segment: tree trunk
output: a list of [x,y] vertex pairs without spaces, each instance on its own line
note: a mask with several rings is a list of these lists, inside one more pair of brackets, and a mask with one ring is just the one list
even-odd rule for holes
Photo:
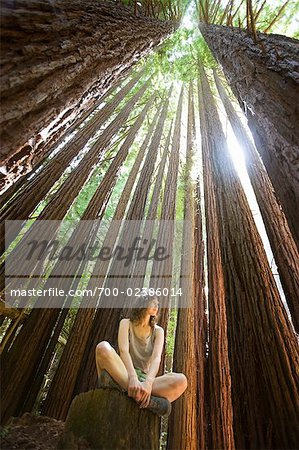
[[2,8],[2,62],[3,66],[2,83],[2,104],[1,161],[5,161],[32,137],[37,135],[65,110],[74,115],[78,112],[78,108],[93,96],[106,89],[126,70],[166,38],[176,27],[178,23],[161,21],[134,16],[127,7],[109,1],[95,2],[91,0],[56,1],[54,6],[51,2],[37,2],[19,0]]
[[[19,229],[21,226],[21,220],[27,220],[32,212],[67,168],[71,162],[79,153],[115,110],[120,103],[136,84],[144,72],[141,72],[130,81],[115,95],[113,99],[100,110],[89,122],[83,130],[79,130],[75,135],[47,165],[37,174],[31,180],[27,180],[19,192],[5,207],[1,213],[0,244],[4,247],[5,238],[4,229],[5,220],[20,220]],[[82,160],[77,170],[82,174],[83,167],[86,167],[89,159],[93,155],[96,145],[94,145]],[[110,130],[108,135],[108,127],[100,137],[98,141],[105,139],[106,135],[111,139],[114,137]],[[78,175],[72,175],[76,181]],[[14,224],[14,228],[17,232],[18,228]],[[8,245],[8,238],[6,235],[6,242]],[[113,123],[117,122],[116,118]],[[11,237],[15,237],[10,233]]]
[[271,182],[255,149],[249,138],[247,133],[220,81],[215,71],[214,76],[218,91],[235,134],[239,142],[240,146],[244,149],[246,165],[249,175],[256,197],[271,246],[288,306],[291,313],[292,319],[296,331],[299,335],[299,310],[298,303],[299,281],[299,254],[294,240],[291,234],[284,214],[275,196]]
[[298,385],[299,377],[299,356],[297,340],[279,295],[275,281],[269,265],[262,241],[257,229],[238,176],[230,158],[225,138],[214,100],[204,71],[200,67],[203,99],[205,105],[206,117],[208,131],[213,182],[215,186],[217,214],[222,219],[219,225],[221,252],[225,282],[225,292],[230,365],[231,371],[235,442],[237,448],[267,449],[296,448],[298,444],[299,434],[298,422],[299,414]]
[[203,170],[207,240],[208,278],[209,336],[208,375],[209,402],[208,407],[209,420],[208,437],[208,448],[234,450],[233,415],[232,403],[230,366],[228,354],[227,315],[225,301],[225,294],[223,264],[221,254],[219,224],[222,219],[218,214],[217,207],[217,192],[213,173],[211,157],[212,152],[211,137],[213,130],[209,128],[206,111],[206,100],[202,84],[198,89],[203,161]]
[[65,425],[65,430],[58,444],[59,450],[76,450],[83,447],[79,445],[80,438],[87,442],[90,446],[84,448],[119,450],[159,450],[159,417],[146,409],[140,409],[134,400],[116,390],[110,389],[97,389],[78,395],[74,400],[71,406]]
[[297,100],[298,96],[298,80],[296,70],[299,62],[298,57],[297,40],[283,36],[258,33],[258,41],[257,45],[243,30],[213,25],[200,24],[200,30],[214,55],[221,64],[227,79],[235,95],[248,118],[248,123],[254,137],[257,150],[259,151],[287,219],[294,238],[299,248],[299,166],[298,153],[299,137]]
[[62,310],[55,327],[52,335],[49,341],[42,358],[39,364],[38,368],[32,377],[30,385],[24,396],[24,401],[22,406],[18,411],[18,415],[21,416],[25,412],[30,412],[33,410],[34,406],[39,399],[40,390],[44,382],[45,377],[54,354],[55,358],[55,348],[57,344],[59,337],[64,325],[67,315],[69,311],[67,308],[62,309]]
[[197,414],[199,426],[198,435],[198,450],[206,450],[208,442],[208,416],[209,394],[208,389],[209,383],[208,374],[207,353],[208,337],[207,304],[205,292],[204,259],[204,247],[202,223],[201,200],[200,187],[198,178],[197,183],[195,196],[194,245],[194,296],[195,300],[194,305],[194,317],[197,319],[194,327],[195,339],[196,360],[195,364],[198,369],[197,378],[198,385],[197,388]]
[[96,98],[91,99],[89,103],[83,111],[80,111],[69,125],[61,118],[57,129],[52,130],[52,134],[47,136],[46,140],[40,139],[32,139],[23,147],[22,151],[14,155],[7,161],[6,165],[7,175],[0,181],[0,192],[4,189],[8,199],[12,197],[9,194],[10,186],[13,193],[13,185],[17,182],[15,181],[22,179],[24,182],[27,175],[32,173],[32,171],[38,169],[55,148],[63,142],[67,136],[75,130],[87,119],[89,115],[105,101],[115,88],[114,84],[104,95],[100,95]]
[[[185,373],[188,381],[188,387],[184,394],[173,404],[172,411],[168,422],[167,449],[170,450],[182,449],[187,450],[197,450],[198,443],[197,428],[197,389],[198,385],[197,378],[197,371],[195,345],[195,329],[198,318],[194,316],[194,309],[195,303],[193,278],[194,272],[194,235],[190,236],[189,224],[192,224],[192,233],[194,228],[194,208],[193,189],[191,177],[191,172],[194,154],[195,130],[195,125],[193,95],[192,85],[190,82],[189,90],[187,143],[185,173],[183,182],[185,195],[184,202],[184,223],[182,247],[181,270],[181,274],[180,285],[186,304],[192,299],[191,304],[188,308],[180,306],[178,312],[175,340],[173,362],[173,371]],[[185,274],[191,274],[187,278]]]

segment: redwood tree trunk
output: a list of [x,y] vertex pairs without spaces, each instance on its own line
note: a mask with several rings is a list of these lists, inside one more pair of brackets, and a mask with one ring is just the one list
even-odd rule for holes
[[54,5],[51,1],[43,2],[19,0],[7,3],[1,8],[2,48],[2,100],[1,129],[1,161],[5,161],[32,137],[37,135],[55,119],[59,120],[59,114],[67,109],[69,114],[75,115],[82,103],[88,102],[91,97],[108,88],[119,75],[166,38],[178,24],[173,22],[166,22],[134,16],[128,8],[112,1],[74,0],[67,1],[57,0]]
[[9,192],[16,192],[13,187],[18,180],[20,180],[19,186],[20,186],[28,174],[40,167],[53,150],[65,140],[67,136],[79,127],[97,107],[101,105],[117,86],[113,85],[105,94],[91,99],[83,110],[79,112],[73,120],[65,123],[66,119],[62,117],[54,130],[49,130],[49,135],[43,139],[30,139],[28,143],[23,147],[22,151],[12,156],[6,163],[6,169],[7,173],[0,182],[0,192],[5,191],[6,198],[10,198]]
[[235,134],[239,142],[240,146],[244,149],[246,165],[261,213],[270,243],[286,298],[287,302],[295,329],[299,334],[299,307],[298,303],[299,281],[299,253],[295,242],[290,231],[284,214],[275,196],[271,182],[261,161],[245,129],[221,83],[219,78],[214,71],[215,79],[218,91]]
[[195,132],[193,93],[191,82],[189,86],[188,120],[186,163],[184,177],[184,190],[185,194],[184,203],[184,223],[182,247],[181,270],[181,275],[180,286],[182,290],[182,299],[191,306],[187,307],[180,307],[178,311],[173,360],[173,371],[185,373],[188,381],[188,387],[184,394],[174,402],[172,412],[168,422],[167,449],[172,450],[180,449],[189,450],[197,450],[198,440],[197,390],[198,386],[194,328],[199,325],[198,317],[195,317],[194,310],[195,301],[198,300],[194,296],[194,235],[190,236],[189,223],[192,224],[192,233],[194,228],[194,212],[193,189],[191,178],[191,172],[194,152]]
[[279,295],[275,281],[269,265],[262,241],[257,229],[239,178],[231,160],[213,96],[205,73],[201,68],[202,97],[205,107],[205,115],[209,136],[210,157],[213,183],[215,187],[217,215],[222,220],[218,223],[225,284],[225,293],[230,366],[231,371],[235,442],[237,448],[266,449],[297,448],[299,437],[298,421],[299,417],[298,383],[299,379],[299,359],[298,342]]
[[234,440],[230,366],[228,354],[227,315],[225,301],[225,294],[223,264],[221,255],[219,226],[220,218],[217,209],[217,193],[211,163],[210,135],[213,131],[209,130],[205,110],[206,105],[201,88],[199,86],[199,108],[202,146],[205,207],[207,238],[208,278],[209,335],[208,378],[209,401],[207,405],[209,419],[208,434],[208,448],[234,450],[235,446]]
[[226,77],[233,91],[246,115],[258,149],[286,216],[293,236],[299,248],[299,163],[298,154],[299,150],[298,103],[298,76],[296,70],[299,62],[298,51],[298,41],[284,36],[258,33],[258,41],[257,45],[243,30],[214,25],[208,25],[200,23],[200,30],[208,44],[215,57],[221,64]]
[[208,389],[209,385],[207,357],[208,333],[207,308],[208,308],[205,292],[204,259],[204,247],[201,202],[200,188],[198,179],[195,193],[194,208],[195,213],[194,226],[194,294],[195,299],[194,304],[194,316],[196,320],[194,328],[196,351],[196,365],[198,368],[197,380],[198,384],[197,391],[197,413],[199,426],[198,435],[198,450],[206,450],[208,443],[208,428],[209,406],[209,393]]

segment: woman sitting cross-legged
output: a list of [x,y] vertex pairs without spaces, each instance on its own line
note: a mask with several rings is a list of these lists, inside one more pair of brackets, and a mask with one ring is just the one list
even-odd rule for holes
[[118,333],[118,345],[119,353],[105,340],[96,345],[96,363],[98,375],[98,387],[115,387],[134,399],[141,408],[146,408],[161,416],[168,416],[171,411],[171,403],[181,396],[187,387],[187,377],[182,373],[169,373],[156,377],[159,368],[164,342],[164,329],[156,324],[159,304],[157,298],[145,295],[137,298],[139,307],[130,309],[129,317],[120,321]]

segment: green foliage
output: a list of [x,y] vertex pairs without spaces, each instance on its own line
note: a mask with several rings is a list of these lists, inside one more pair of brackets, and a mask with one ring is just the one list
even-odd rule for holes
[[170,311],[168,324],[166,340],[166,347],[165,352],[167,356],[172,358],[174,350],[175,338],[175,334],[177,318],[178,311],[176,308],[172,308]]
[[[253,14],[256,30],[262,32],[266,30],[271,33],[283,34],[292,37],[298,38],[299,34],[298,29],[298,19],[299,5],[297,0],[266,0],[266,2],[259,0],[252,0],[252,4]],[[197,20],[223,25],[238,27],[245,29],[247,28],[247,17],[246,0],[239,2],[228,0],[221,0],[218,8],[218,0],[195,0],[197,5],[196,12]]]
[[187,7],[191,0],[172,0],[168,2],[161,0],[121,0],[123,4],[129,7],[135,15],[149,17],[162,20],[180,20],[182,17]]
[[216,67],[216,63],[206,43],[197,29],[180,28],[175,34],[165,41],[165,42],[151,57],[147,59],[147,69],[154,77],[154,85],[158,77],[160,84],[164,83],[165,88],[172,82],[188,82],[197,79],[198,75],[197,69],[198,67],[198,58],[203,62],[205,66],[212,67]]

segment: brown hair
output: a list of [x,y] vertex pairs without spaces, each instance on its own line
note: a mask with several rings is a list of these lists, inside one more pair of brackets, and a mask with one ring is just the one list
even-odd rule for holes
[[[127,316],[133,323],[137,325],[143,320],[145,316],[150,303],[154,300],[159,298],[155,296],[145,295],[141,295],[136,298],[136,305],[138,305],[138,307],[132,308],[128,310]],[[153,331],[156,323],[157,323],[159,315],[159,313],[158,312],[157,316],[150,316],[149,323]]]

